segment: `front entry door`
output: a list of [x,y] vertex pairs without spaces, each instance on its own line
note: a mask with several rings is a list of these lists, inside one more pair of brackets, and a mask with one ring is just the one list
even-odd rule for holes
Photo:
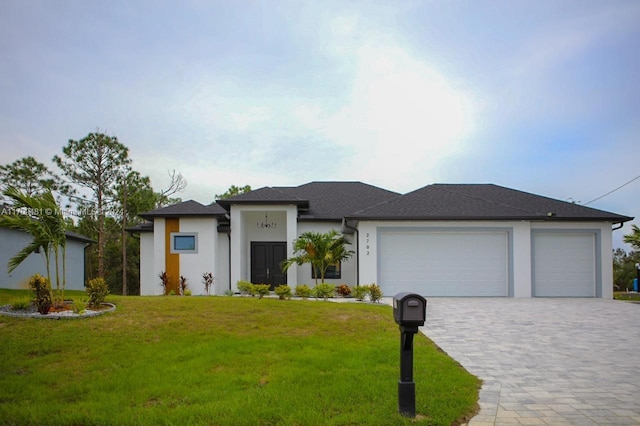
[[280,265],[286,258],[286,242],[251,242],[251,282],[255,284],[268,284],[273,291],[276,286],[287,283],[287,279],[286,274],[282,272]]

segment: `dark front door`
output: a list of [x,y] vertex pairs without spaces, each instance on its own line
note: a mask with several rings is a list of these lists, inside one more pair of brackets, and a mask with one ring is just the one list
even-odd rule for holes
[[286,284],[286,274],[282,272],[280,265],[286,258],[286,242],[251,242],[251,282],[255,284],[269,284],[272,291],[277,285]]

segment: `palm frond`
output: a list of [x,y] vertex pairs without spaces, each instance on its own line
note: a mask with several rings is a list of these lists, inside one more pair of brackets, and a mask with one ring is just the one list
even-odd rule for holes
[[[24,208],[24,214],[5,215],[0,217],[0,226],[29,233],[33,237],[33,241],[10,260],[9,267],[11,272],[30,255],[36,252],[40,249],[44,250],[45,261],[47,270],[47,274],[50,280],[49,262],[51,249],[55,249],[56,259],[56,277],[58,277],[59,266],[57,260],[59,246],[63,251],[63,263],[66,244],[66,222],[51,191],[47,191],[41,194],[31,195],[26,194],[14,187],[9,187],[3,193],[13,201],[13,207],[19,210]],[[65,282],[65,277],[63,276],[63,287]],[[65,271],[63,266],[63,275]]]
[[40,243],[34,240],[30,244],[25,247],[12,257],[9,259],[8,266],[8,272],[10,273],[14,271],[23,261],[27,259],[30,255],[39,251],[43,248]]

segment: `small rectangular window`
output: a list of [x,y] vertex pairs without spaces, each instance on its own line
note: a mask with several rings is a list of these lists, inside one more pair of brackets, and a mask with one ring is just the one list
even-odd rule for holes
[[[339,263],[336,265],[330,265],[327,269],[325,273],[325,279],[341,279],[341,264]],[[312,279],[316,278],[316,273],[315,275],[314,270],[312,267]],[[321,276],[320,271],[318,271],[318,276],[317,278],[321,278]]]
[[171,245],[170,249],[171,253],[197,253],[197,233],[171,233]]

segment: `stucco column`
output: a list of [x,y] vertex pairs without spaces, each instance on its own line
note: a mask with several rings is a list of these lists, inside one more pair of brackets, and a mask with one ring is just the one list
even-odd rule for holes
[[[293,257],[294,252],[293,247],[295,239],[298,237],[297,232],[297,206],[288,206],[286,212],[286,231],[287,253],[287,258]],[[290,267],[287,272],[287,285],[293,289],[297,286],[297,267]]]
[[513,265],[511,265],[513,277],[513,298],[528,298],[532,297],[532,273],[531,264],[532,260],[531,247],[531,229],[530,222],[521,221],[513,224],[513,247],[510,248],[513,258]]
[[243,240],[244,228],[242,220],[242,212],[236,206],[231,206],[231,218],[230,222],[231,226],[231,243],[230,254],[231,258],[230,261],[231,269],[230,276],[231,288],[233,291],[237,291],[237,282],[242,280],[242,272],[243,246],[242,242]]

